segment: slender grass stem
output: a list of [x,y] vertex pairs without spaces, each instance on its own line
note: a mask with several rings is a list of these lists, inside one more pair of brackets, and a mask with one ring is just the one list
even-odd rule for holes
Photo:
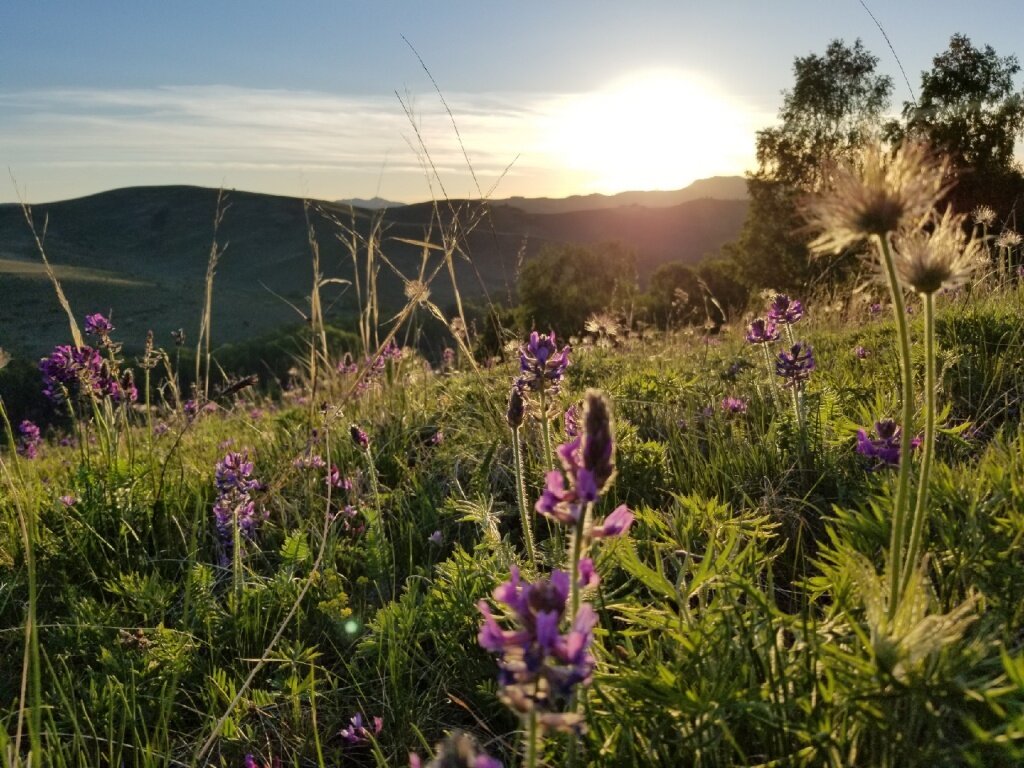
[[909,491],[913,426],[914,403],[913,380],[909,326],[907,322],[902,288],[896,275],[889,243],[887,237],[875,236],[892,301],[900,348],[902,392],[902,406],[900,458],[889,557],[890,596],[887,617],[891,620],[895,617],[899,596],[909,501]]
[[526,719],[525,748],[525,753],[524,768],[536,768],[539,749],[540,734],[539,734],[537,713],[535,709],[532,709]]
[[544,453],[545,454],[543,464],[548,472],[554,468],[552,446],[551,448],[550,427],[548,413],[548,406],[545,389],[542,382],[539,390],[540,410],[540,417],[542,430]]
[[[923,451],[918,481],[916,502],[913,515],[906,561],[900,587],[901,594],[907,590],[911,576],[919,559],[925,523],[928,511],[929,480],[934,457],[937,397],[936,388],[936,368],[934,330],[934,294],[925,294],[923,298],[924,310],[925,368],[925,387]],[[905,433],[903,439],[904,445],[912,443],[909,435]]]

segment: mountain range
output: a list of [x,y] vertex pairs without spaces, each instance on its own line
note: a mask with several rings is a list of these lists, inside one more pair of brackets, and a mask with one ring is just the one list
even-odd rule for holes
[[[593,195],[559,199],[512,198],[487,202],[459,200],[401,205],[375,199],[369,207],[237,191],[227,192],[216,239],[222,251],[214,278],[212,332],[214,344],[242,340],[303,320],[313,280],[310,237],[318,244],[321,277],[353,280],[353,259],[345,242],[366,237],[375,229],[381,234],[378,291],[384,319],[405,304],[404,281],[433,273],[442,257],[437,249],[424,249],[417,241],[457,243],[454,260],[456,282],[463,302],[512,301],[518,266],[548,244],[620,241],[635,251],[642,280],[663,262],[695,262],[737,236],[748,208],[741,177],[707,179],[676,192],[630,192],[609,196]],[[183,327],[191,340],[199,323],[207,264],[213,238],[218,190],[185,186],[123,188],[72,200],[33,206],[31,214],[45,249],[80,324],[86,313],[109,312],[117,329],[116,338],[137,349],[152,328],[158,345],[169,346],[169,332]],[[69,340],[67,321],[42,266],[35,240],[19,205],[0,205],[0,347],[34,356]],[[334,281],[322,289],[327,317],[343,322],[359,311],[355,288]],[[431,300],[447,312],[455,298],[447,269],[440,269],[430,284]]]

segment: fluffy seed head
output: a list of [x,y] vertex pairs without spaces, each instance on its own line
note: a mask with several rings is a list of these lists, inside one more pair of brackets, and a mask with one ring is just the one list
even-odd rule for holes
[[952,288],[966,282],[974,271],[983,261],[985,248],[982,241],[966,234],[963,226],[965,218],[963,214],[953,214],[950,207],[941,217],[934,217],[934,223],[930,231],[918,230],[900,234],[895,241],[893,264],[900,281],[920,294],[931,294],[943,288]]
[[1007,229],[1001,232],[995,243],[998,248],[1011,249],[1021,245],[1022,241],[1022,236],[1014,230]]
[[832,170],[830,189],[810,203],[807,217],[810,227],[821,232],[810,244],[811,251],[816,254],[837,253],[852,247],[873,236],[885,237],[893,232],[918,228],[924,223],[934,206],[951,187],[948,179],[949,159],[934,156],[926,144],[905,141],[890,158],[877,143],[863,149],[858,164],[838,166]]
[[971,215],[975,224],[980,224],[986,227],[990,227],[995,221],[996,217],[996,213],[994,209],[987,205],[979,205],[974,208]]

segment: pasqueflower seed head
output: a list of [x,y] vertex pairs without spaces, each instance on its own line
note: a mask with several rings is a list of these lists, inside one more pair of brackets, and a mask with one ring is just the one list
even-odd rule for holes
[[991,207],[987,205],[979,205],[974,208],[972,212],[972,217],[975,224],[980,224],[986,227],[990,227],[995,221],[997,215],[995,210]]
[[934,156],[927,144],[907,140],[890,157],[877,142],[867,146],[856,163],[837,166],[831,170],[829,189],[809,203],[807,217],[809,227],[821,233],[810,243],[811,252],[817,254],[837,253],[852,247],[873,236],[884,237],[901,230],[916,229],[924,224],[934,206],[950,188],[948,158]]
[[923,294],[932,294],[943,288],[952,288],[965,283],[984,260],[985,248],[981,240],[967,235],[963,227],[965,216],[953,214],[950,207],[941,217],[934,217],[934,223],[930,231],[919,230],[902,233],[895,239],[893,265],[900,281],[917,292]]

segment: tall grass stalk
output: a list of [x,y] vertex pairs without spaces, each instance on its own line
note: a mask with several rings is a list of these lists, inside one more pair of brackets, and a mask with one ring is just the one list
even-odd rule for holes
[[[219,228],[228,207],[225,203],[225,192],[222,186],[218,191],[213,226],[213,235],[207,263],[204,285],[204,300],[196,348],[195,375],[194,379],[197,395],[201,392],[204,400],[209,398],[211,355],[211,332],[213,301],[213,284],[217,266],[227,246],[221,247],[218,241]],[[205,360],[205,377],[201,377],[201,368]]]
[[522,450],[520,442],[520,429],[516,427],[510,427],[513,456],[514,470],[516,478],[516,496],[521,519],[522,531],[528,557],[532,566],[536,569],[537,563],[534,538],[527,501]]

